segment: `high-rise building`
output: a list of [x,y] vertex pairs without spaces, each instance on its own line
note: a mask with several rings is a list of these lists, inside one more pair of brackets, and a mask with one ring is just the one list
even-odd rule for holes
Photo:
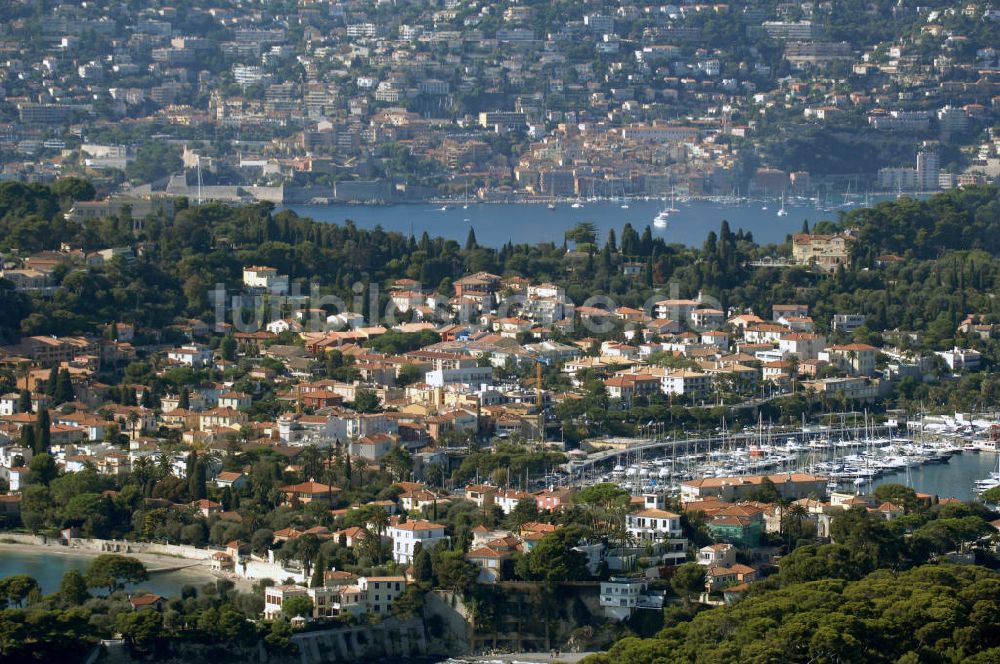
[[930,191],[939,189],[939,181],[940,165],[939,158],[936,152],[928,151],[920,151],[917,155],[916,168],[917,184],[921,191]]

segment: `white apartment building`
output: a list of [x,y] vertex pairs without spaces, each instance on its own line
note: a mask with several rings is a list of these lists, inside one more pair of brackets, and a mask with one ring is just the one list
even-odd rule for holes
[[396,562],[402,564],[411,564],[414,556],[414,548],[417,542],[421,543],[423,549],[428,550],[449,539],[445,534],[445,526],[424,520],[413,520],[388,527],[387,535],[393,541],[393,557]]
[[442,369],[426,372],[425,381],[430,387],[443,387],[447,385],[465,384],[478,386],[484,384],[492,384],[493,372],[492,367],[483,367],[473,366],[450,369]]
[[666,394],[688,395],[698,397],[708,394],[711,386],[711,374],[686,370],[678,370],[664,373],[661,377],[661,390]]

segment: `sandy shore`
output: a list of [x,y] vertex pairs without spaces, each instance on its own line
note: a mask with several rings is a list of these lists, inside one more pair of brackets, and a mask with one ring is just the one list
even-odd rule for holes
[[[150,572],[165,569],[189,569],[193,571],[200,569],[204,570],[206,576],[210,576],[209,561],[205,560],[197,560],[161,554],[141,553],[122,554],[137,559],[143,563]],[[44,554],[67,555],[81,557],[96,557],[104,552],[75,547],[66,546],[53,541],[44,544],[38,543],[4,542],[0,540],[0,551],[8,550]]]
[[[151,573],[168,572],[172,574],[172,578],[187,583],[200,584],[219,579],[226,579],[233,582],[240,592],[251,592],[252,580],[211,571],[209,560],[200,560],[162,554],[146,553],[130,553],[123,554],[141,561]],[[54,541],[43,543],[4,542],[0,535],[0,555],[5,551],[46,555],[60,555],[93,558],[105,552],[76,547],[65,546]]]

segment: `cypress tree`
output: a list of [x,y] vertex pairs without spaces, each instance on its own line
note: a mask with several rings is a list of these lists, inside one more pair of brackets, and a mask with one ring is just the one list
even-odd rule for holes
[[25,413],[32,411],[32,402],[31,393],[26,389],[20,391],[18,403],[18,412]]
[[31,426],[22,426],[21,433],[20,444],[22,448],[35,450],[36,445],[35,428]]
[[186,410],[190,409],[190,393],[188,387],[182,388],[178,404],[178,408]]
[[47,408],[41,408],[38,414],[38,419],[36,424],[35,441],[35,453],[40,454],[48,451],[51,443],[51,421]]
[[325,573],[327,566],[326,557],[320,552],[317,556],[315,562],[312,577],[310,583],[310,587],[322,587],[325,583]]
[[57,366],[53,366],[50,371],[49,377],[45,384],[45,393],[49,396],[55,396],[59,370]]
[[64,368],[58,373],[54,394],[54,399],[57,404],[73,401],[75,397],[71,378],[68,369]]

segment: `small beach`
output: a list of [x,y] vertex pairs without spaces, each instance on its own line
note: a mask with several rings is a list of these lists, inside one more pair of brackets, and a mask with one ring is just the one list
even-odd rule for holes
[[[105,552],[79,547],[66,546],[54,540],[45,543],[13,542],[0,536],[0,578],[18,574],[26,574],[35,578],[46,593],[57,590],[63,574],[72,569],[84,572],[89,565],[91,560]],[[227,576],[218,575],[210,570],[208,560],[198,560],[156,553],[126,553],[144,564],[150,573],[149,579],[135,587],[169,597],[179,595],[181,587],[185,585],[199,586]],[[251,583],[244,579],[232,579],[242,591],[248,589]]]

